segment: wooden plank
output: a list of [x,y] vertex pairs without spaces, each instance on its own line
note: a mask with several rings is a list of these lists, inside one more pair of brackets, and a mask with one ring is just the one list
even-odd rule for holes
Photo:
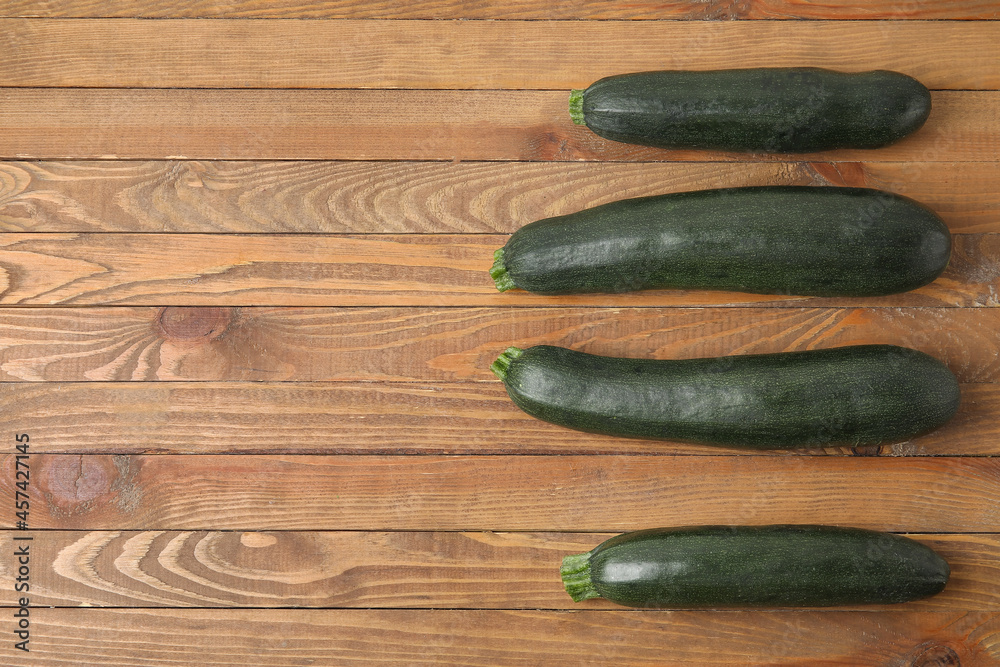
[[147,232],[344,232],[508,233],[535,219],[572,212],[623,198],[700,189],[754,185],[842,185],[889,190],[915,198],[939,212],[955,233],[996,232],[1000,202],[994,186],[1000,175],[1000,163],[654,163],[650,164],[345,162],[121,162],[89,161],[64,163],[0,162],[3,196],[0,206],[0,223],[6,231],[57,232],[100,231]]
[[0,62],[0,86],[29,86],[137,88],[201,87],[208,88],[393,88],[560,89],[583,88],[603,76],[656,69],[719,69],[739,67],[815,66],[848,71],[888,69],[910,74],[932,89],[1000,89],[1000,24],[989,22],[910,22],[876,23],[752,21],[748,22],[602,21],[539,21],[393,20],[296,21],[89,19],[0,19],[0,42],[9,46],[12,56]]
[[[577,606],[564,591],[558,574],[562,556],[588,551],[613,535],[605,533],[285,532],[129,531],[48,531],[34,534],[31,543],[31,603],[37,605],[72,607],[183,607],[312,608],[621,609],[602,599]],[[1000,594],[992,583],[1000,576],[1000,538],[996,535],[917,535],[908,536],[930,546],[949,562],[952,574],[943,593],[906,605],[906,611],[1000,611]],[[16,572],[0,571],[4,606],[17,606]],[[0,534],[2,553],[13,553],[26,543],[11,538],[25,536],[19,531],[5,531]],[[900,609],[896,605],[848,607],[871,611]]]
[[12,383],[0,384],[0,429],[8,433],[28,433],[35,453],[104,454],[231,454],[256,453],[325,454],[597,454],[604,453],[718,455],[838,455],[853,454],[899,456],[1000,456],[1000,388],[995,384],[963,384],[960,412],[942,428],[909,441],[855,450],[847,447],[783,451],[732,450],[670,442],[624,439],[577,432],[537,420],[513,406],[500,383],[377,383],[365,382],[297,383],[169,382],[151,383]]
[[[566,91],[332,90],[77,89],[0,88],[0,159],[157,159],[166,158],[259,159],[618,161],[781,161],[789,156],[736,154],[707,151],[650,149],[605,140],[569,120]],[[800,158],[815,161],[923,162],[996,161],[1000,150],[1000,91],[940,91],[932,94],[934,110],[924,128],[894,145],[877,150],[843,150],[805,155]]]
[[617,294],[541,296],[518,290],[499,293],[488,273],[496,250],[508,240],[504,235],[376,235],[360,236],[133,234],[0,234],[0,305],[109,305],[237,306],[247,304],[294,306],[630,306],[785,305],[806,303],[819,306],[943,306],[976,307],[997,305],[1000,276],[1000,234],[953,236],[952,260],[941,278],[915,291],[881,297],[839,297],[817,298],[702,290],[651,290]]
[[747,162],[741,163],[613,163],[445,162],[319,162],[135,161],[26,162],[0,162],[0,230],[14,232],[445,233],[509,233],[534,220],[564,214],[625,198],[713,188],[766,185],[836,186],[869,187],[901,193],[924,203],[940,214],[954,233],[1000,233],[1000,162],[978,163]]
[[0,10],[0,16],[10,17],[163,18],[281,18],[390,19],[513,19],[548,20],[555,19],[648,20],[827,19],[917,19],[986,20],[1000,18],[1000,11],[992,0],[938,0],[934,2],[885,3],[881,0],[826,0],[821,4],[805,0],[749,0],[736,3],[726,0],[669,0],[665,2],[642,0],[625,3],[612,3],[605,0],[567,0],[553,4],[542,0],[512,0],[502,3],[471,3],[460,0],[369,0],[363,3],[345,0],[232,0],[222,3],[211,0],[185,0],[169,3],[146,0],[48,0],[42,4],[34,0],[7,0]]
[[[1000,658],[1000,615],[993,613],[934,612],[750,611],[637,611],[347,610],[273,610],[161,609],[32,609],[30,659],[32,665],[63,666],[70,655],[76,664],[128,667],[174,666],[194,655],[199,665],[226,667],[236,664],[281,667],[306,664],[414,665],[427,663],[487,667],[538,665],[573,667],[583,665],[741,667],[749,664],[794,667],[914,665],[990,665]],[[0,656],[0,665],[23,665],[25,657],[9,647]]]
[[53,304],[138,303],[174,305],[235,305],[243,303],[286,305],[367,305],[411,302],[415,305],[458,305],[449,295],[449,283],[463,285],[458,291],[470,291],[471,302],[496,302],[500,297],[488,274],[494,250],[503,244],[505,237],[416,235],[353,237],[307,236],[97,235],[8,235],[0,236],[0,255],[7,287],[0,301],[7,304]]
[[[717,524],[832,524],[901,532],[999,532],[1000,458],[940,458],[688,456],[415,456],[145,455],[125,456],[40,454],[30,456],[29,528],[87,530],[254,530],[581,531],[618,532],[658,526]],[[15,506],[12,476],[0,483],[0,503]],[[13,454],[4,454],[0,464],[13,471]],[[14,516],[0,517],[3,527],[13,527]]]
[[946,362],[962,382],[996,382],[1000,376],[997,332],[1000,328],[1000,309],[906,308],[843,309],[809,308],[602,309],[598,308],[255,308],[108,308],[0,308],[0,381],[204,380],[211,381],[497,381],[487,368],[506,347],[552,344],[610,356],[657,358],[690,358],[876,343],[896,344],[920,349]]

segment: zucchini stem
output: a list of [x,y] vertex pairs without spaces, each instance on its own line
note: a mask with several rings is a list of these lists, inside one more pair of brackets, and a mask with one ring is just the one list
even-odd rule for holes
[[490,369],[501,381],[505,381],[508,369],[512,361],[524,354],[522,349],[515,347],[509,347],[491,364]]
[[507,272],[504,262],[504,249],[500,248],[494,252],[494,262],[490,270],[490,274],[494,281],[498,291],[503,292],[517,287]]
[[590,561],[590,551],[582,554],[571,555],[564,557],[560,570],[560,574],[566,590],[572,599],[576,602],[600,596],[591,580]]
[[569,100],[569,110],[570,116],[574,124],[581,125],[586,125],[583,110],[583,102],[584,90],[572,89]]

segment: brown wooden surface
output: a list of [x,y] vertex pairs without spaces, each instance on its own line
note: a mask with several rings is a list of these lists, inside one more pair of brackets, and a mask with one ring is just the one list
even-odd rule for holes
[[[1000,664],[1000,309],[1000,14],[996,2],[604,1],[470,3],[447,0],[345,0],[10,1],[0,4],[0,438],[0,640],[0,665],[597,665],[989,667]],[[529,222],[623,198],[714,187],[771,184],[874,187],[905,194],[937,210],[955,235],[951,267],[938,281],[912,293],[877,299],[815,299],[672,291],[611,296],[545,297],[494,290],[486,270],[508,234]],[[545,343],[616,356],[684,358],[882,343],[914,346],[946,362],[962,383],[962,405],[955,419],[938,431],[882,447],[750,452],[580,434],[539,422],[516,409],[487,367],[504,348]],[[558,561],[624,530],[701,523],[823,523],[907,533],[945,555],[954,573],[943,594],[903,606],[821,610],[635,611],[597,600],[576,604],[560,589]],[[933,90],[932,117],[917,134],[885,149],[782,156],[657,150],[606,142],[567,119],[567,92],[608,74],[645,69],[755,66],[814,65],[850,71],[884,67],[915,75]],[[31,653],[16,650],[17,548],[31,544]],[[16,434],[30,434],[27,531],[16,526]]]
[[[556,89],[583,88],[599,78],[620,72],[670,68],[713,69],[739,67],[815,66],[850,71],[892,69],[914,76],[931,89],[1000,89],[1000,23],[956,22],[849,23],[833,21],[809,22],[790,32],[785,22],[649,22],[449,21],[306,21],[76,20],[0,19],[0,41],[15,51],[0,67],[0,76],[10,86],[179,87],[234,88],[353,88]],[[734,41],[744,46],[737,51],[729,47]]]
[[[63,158],[138,159],[180,158],[356,160],[485,160],[569,161],[582,160],[628,161],[788,159],[784,156],[751,155],[694,150],[667,150],[626,145],[599,138],[583,126],[574,125],[567,114],[568,91],[520,90],[365,90],[0,88],[0,158],[58,159]],[[1000,149],[1000,91],[973,90],[932,92],[933,114],[917,133],[881,150],[844,149],[808,155],[810,160],[851,161],[993,162]]]
[[23,383],[0,384],[0,425],[29,432],[35,440],[34,451],[47,453],[186,454],[281,452],[291,454],[657,454],[783,456],[855,454],[901,456],[1000,456],[1000,386],[992,383],[963,383],[959,413],[945,427],[909,440],[865,448],[833,447],[818,449],[746,451],[713,448],[681,443],[617,438],[574,432],[535,419],[515,408],[498,382],[208,382],[65,382],[30,385]]
[[115,304],[193,306],[239,306],[253,293],[256,303],[298,306],[366,306],[374,302],[387,306],[615,306],[682,306],[804,303],[829,306],[996,306],[1000,275],[1000,234],[953,235],[952,259],[947,270],[933,283],[902,295],[862,298],[843,297],[819,299],[713,291],[650,291],[621,294],[542,297],[518,289],[499,294],[489,274],[494,252],[506,243],[506,235],[387,235],[351,236],[272,235],[244,236],[180,234],[7,234],[0,241],[0,303],[22,305],[98,305]]
[[765,185],[844,186],[876,188],[903,194],[929,206],[942,217],[954,233],[1000,233],[1000,164],[993,162],[747,162],[671,163],[411,162],[101,161],[35,162],[0,162],[0,229],[15,232],[362,233],[511,233],[526,223],[627,198],[711,188]]
[[[114,607],[289,607],[487,609],[573,609],[575,605],[552,574],[564,556],[585,552],[614,535],[605,533],[387,532],[53,531],[37,544],[36,556],[43,565],[33,597],[40,605]],[[906,606],[908,611],[1000,611],[1000,596],[994,584],[1000,574],[1000,535],[931,535],[909,534],[947,558],[953,572],[944,593]],[[13,573],[0,571],[4,605],[15,603]],[[9,532],[0,538],[0,547],[7,553],[16,549]],[[587,606],[596,609],[621,609],[600,599]],[[894,607],[855,607],[859,611],[890,610]]]
[[[692,611],[400,610],[38,609],[33,614],[38,640],[31,657],[32,664],[60,666],[85,664],[118,667],[172,666],[188,659],[202,665],[264,664],[278,666],[367,663],[383,665],[450,664],[484,667],[515,665],[681,665],[719,667],[827,665],[874,667],[897,664],[933,667],[940,665],[993,665],[1000,657],[1000,615],[987,612],[877,612],[809,611],[790,612]],[[16,666],[25,664],[9,653],[0,664]]]
[[[34,455],[31,525],[39,529],[108,530],[372,530],[623,531],[660,526],[715,524],[842,524],[887,531],[934,532],[1000,532],[1000,459],[988,457],[805,457],[600,455],[540,456],[214,455],[188,456]],[[0,486],[0,503],[14,507],[15,488],[9,479]],[[13,470],[13,455],[4,455],[0,464]],[[1,518],[3,528],[14,526],[14,516]]]
[[0,17],[89,17],[213,18],[236,17],[242,18],[487,19],[646,19],[650,20],[799,19],[943,19],[987,20],[1000,18],[1000,11],[992,0],[938,0],[934,2],[885,2],[881,0],[829,0],[819,3],[807,0],[687,0],[611,2],[604,0],[569,0],[553,3],[542,0],[511,0],[501,3],[453,0],[371,0],[361,3],[350,0],[231,0],[224,2],[209,0],[176,0],[169,2],[146,0],[47,0],[41,3],[36,0],[8,0],[0,9]]
[[993,308],[793,308],[580,308],[558,307],[508,308],[184,308],[180,307],[8,308],[0,311],[0,335],[6,343],[0,353],[0,380],[40,382],[147,380],[274,381],[460,381],[497,382],[488,366],[508,347],[553,344],[616,357],[683,358],[821,348],[855,344],[878,343],[902,345],[925,351],[946,363],[963,382],[1000,382],[997,330],[1000,326],[1000,310]]

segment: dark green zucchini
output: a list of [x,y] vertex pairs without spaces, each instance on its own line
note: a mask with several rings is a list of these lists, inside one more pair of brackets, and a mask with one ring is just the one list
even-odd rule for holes
[[850,528],[780,525],[752,527],[713,526],[636,531],[609,539],[588,553],[565,557],[560,571],[566,589],[575,602],[598,596],[631,607],[722,607],[821,606],[900,603],[940,593],[948,581],[950,570],[947,562],[927,546],[902,536]]
[[911,290],[933,281],[947,266],[952,248],[949,230],[935,213],[909,198],[886,192],[861,188],[774,186],[707,190],[622,200],[567,215],[535,221],[516,231],[497,253],[491,273],[500,292],[517,287],[537,294],[607,293],[656,288],[687,289],[716,289],[757,293],[814,296],[879,296]]
[[712,71],[665,71],[634,73],[608,77],[595,82],[585,90],[573,90],[570,97],[570,113],[574,123],[583,124],[601,137],[626,143],[665,148],[696,148],[748,152],[808,152],[846,148],[875,148],[887,145],[919,129],[930,113],[931,99],[928,89],[910,76],[890,71],[843,73],[815,68],[760,68]]
[[860,345],[808,351],[681,360],[650,360],[598,356],[544,344],[526,349],[508,348],[490,367],[504,383],[511,399],[524,411],[540,419],[577,430],[636,438],[677,440],[713,445],[762,449],[819,447],[837,445],[864,446],[904,440],[942,425],[954,415],[960,400],[958,381],[946,366],[920,351],[889,345]]

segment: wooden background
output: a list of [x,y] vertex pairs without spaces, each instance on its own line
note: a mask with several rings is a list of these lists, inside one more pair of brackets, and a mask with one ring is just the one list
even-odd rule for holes
[[[173,0],[8,0],[0,5],[0,478],[0,662],[4,665],[715,665],[984,666],[1000,664],[1000,164],[1000,10],[993,0],[806,1],[802,0],[559,2]],[[689,292],[548,298],[494,290],[486,269],[508,233],[535,219],[629,196],[746,184],[865,185],[907,194],[937,209],[956,235],[953,262],[942,279],[913,293],[877,299],[814,299]],[[875,449],[752,453],[581,435],[535,421],[515,409],[487,366],[507,345],[558,344],[596,353],[663,358],[779,351],[873,342],[910,345],[944,360],[964,383],[961,414],[934,435]],[[954,576],[941,596],[891,608],[754,611],[629,611],[598,600],[574,605],[560,588],[558,562],[618,532],[655,526],[777,522],[841,524],[911,534],[949,558]],[[933,113],[918,134],[884,150],[779,156],[653,150],[607,142],[568,121],[567,92],[608,74],[649,69],[811,65],[847,70],[896,69],[933,88]],[[30,654],[14,650],[14,536],[32,536]],[[13,531],[15,434],[31,435],[30,531]]]

